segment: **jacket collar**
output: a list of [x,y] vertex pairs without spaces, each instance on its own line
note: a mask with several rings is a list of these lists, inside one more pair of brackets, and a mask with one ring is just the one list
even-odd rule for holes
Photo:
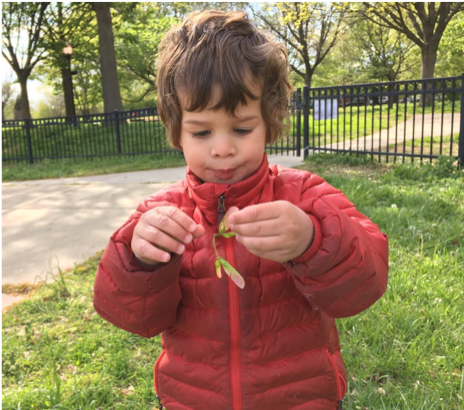
[[229,184],[203,183],[187,166],[187,172],[186,179],[190,196],[200,209],[210,224],[217,224],[217,217],[218,199],[220,195],[225,194],[225,205],[226,211],[230,206],[235,206],[241,209],[246,206],[259,203],[260,194],[271,172],[269,166],[266,153],[264,155],[262,163],[254,173],[244,180],[231,185]]

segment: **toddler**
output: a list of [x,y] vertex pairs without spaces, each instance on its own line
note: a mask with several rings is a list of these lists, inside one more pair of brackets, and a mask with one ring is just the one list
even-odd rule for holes
[[[112,236],[99,265],[95,283],[94,307],[102,317],[120,328],[148,338],[161,334],[163,350],[154,367],[154,384],[161,403],[169,410],[331,410],[340,409],[347,386],[345,367],[341,355],[335,319],[357,314],[377,301],[387,288],[388,248],[386,236],[339,191],[313,173],[268,165],[264,147],[285,133],[290,90],[287,56],[284,47],[260,32],[244,12],[208,11],[189,15],[180,27],[172,28],[162,40],[158,65],[158,107],[170,144],[183,152],[188,166],[186,179],[158,192],[144,201],[121,228]],[[227,274],[217,275],[213,238],[227,210],[225,222],[237,236],[215,238],[216,253],[239,272],[243,279],[239,287]]]

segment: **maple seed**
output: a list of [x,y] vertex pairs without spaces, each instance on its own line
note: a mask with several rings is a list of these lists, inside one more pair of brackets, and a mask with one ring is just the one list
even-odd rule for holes
[[219,226],[219,233],[213,235],[213,247],[217,258],[215,262],[216,273],[219,278],[221,278],[221,267],[235,284],[243,290],[245,283],[243,278],[234,267],[232,267],[228,261],[218,255],[216,247],[215,240],[217,236],[222,236],[226,238],[230,238],[236,235],[236,233],[231,231],[227,232],[229,228],[228,223],[228,211],[223,218]]
[[221,269],[221,264],[218,258],[215,263],[216,273],[219,278],[223,277],[222,276]]

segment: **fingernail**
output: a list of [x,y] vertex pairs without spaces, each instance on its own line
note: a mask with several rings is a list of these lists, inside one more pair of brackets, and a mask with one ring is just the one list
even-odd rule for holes
[[191,242],[193,238],[191,234],[187,234],[184,241],[185,243],[189,243]]
[[178,248],[177,252],[178,254],[182,254],[185,250],[185,249],[184,245],[180,245]]
[[170,258],[170,255],[166,253],[162,255],[162,261],[164,262],[168,262]]
[[193,233],[194,232],[196,228],[196,224],[191,224],[188,230]]

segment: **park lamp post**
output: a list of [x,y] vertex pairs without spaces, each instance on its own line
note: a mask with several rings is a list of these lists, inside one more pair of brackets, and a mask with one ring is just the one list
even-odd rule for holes
[[70,81],[71,97],[71,110],[72,116],[76,116],[75,106],[74,99],[73,83],[72,76],[78,72],[75,72],[71,71],[71,57],[73,49],[69,43],[67,46],[63,48],[63,52],[66,58],[68,63],[69,77]]

